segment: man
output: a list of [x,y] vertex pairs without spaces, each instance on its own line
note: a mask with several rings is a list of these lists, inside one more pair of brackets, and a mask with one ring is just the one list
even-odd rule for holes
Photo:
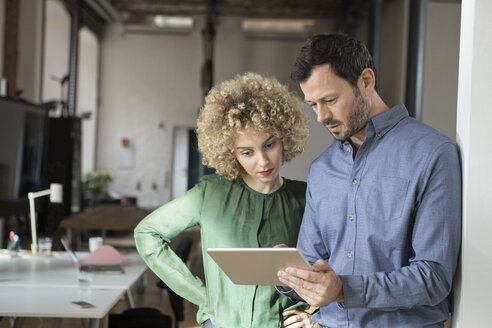
[[308,177],[307,202],[297,246],[313,266],[313,272],[291,268],[278,272],[279,279],[293,290],[284,294],[303,299],[311,305],[321,307],[311,318],[324,327],[443,327],[450,313],[449,296],[456,267],[461,235],[461,182],[459,162],[456,146],[449,138],[410,117],[403,104],[389,109],[376,91],[376,74],[372,59],[366,47],[358,40],[342,34],[317,35],[306,42],[296,62],[292,78],[300,84],[306,102],[316,113],[318,121],[330,131],[336,140],[323,154],[312,163]]

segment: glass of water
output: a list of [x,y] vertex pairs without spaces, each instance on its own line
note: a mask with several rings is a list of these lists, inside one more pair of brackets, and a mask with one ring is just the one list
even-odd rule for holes
[[78,281],[80,289],[85,291],[90,289],[91,288],[92,278],[91,274],[88,272],[84,271],[80,271],[78,275]]
[[44,237],[46,238],[40,238],[38,241],[39,253],[43,255],[51,255],[52,243],[52,239],[48,237]]

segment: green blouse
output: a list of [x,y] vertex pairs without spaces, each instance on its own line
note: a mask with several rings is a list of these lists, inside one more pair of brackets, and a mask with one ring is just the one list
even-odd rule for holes
[[[280,328],[283,310],[294,305],[288,298],[278,293],[273,286],[234,285],[209,256],[205,250],[209,248],[242,247],[271,247],[281,243],[295,248],[305,204],[306,183],[285,179],[282,188],[270,194],[262,194],[250,188],[242,181],[230,181],[216,174],[203,177],[200,182],[183,196],[164,205],[143,219],[135,229],[135,240],[138,251],[152,271],[179,295],[199,306],[197,320],[200,324],[209,319],[217,326],[224,328],[259,328]],[[200,225],[203,261],[206,285],[190,272],[188,268],[170,248],[169,241],[186,229],[196,225]]]

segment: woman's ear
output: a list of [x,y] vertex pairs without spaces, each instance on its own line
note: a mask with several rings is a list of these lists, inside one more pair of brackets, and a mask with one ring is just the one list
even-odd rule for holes
[[361,91],[366,96],[372,93],[375,89],[375,75],[374,71],[370,68],[365,68],[361,73],[359,78]]

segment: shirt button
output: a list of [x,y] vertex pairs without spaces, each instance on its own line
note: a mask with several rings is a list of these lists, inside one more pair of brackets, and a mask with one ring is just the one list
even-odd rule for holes
[[354,184],[352,185],[356,185],[358,183],[357,179],[353,179],[352,183]]
[[382,136],[382,133],[377,133],[377,136],[380,137]]
[[351,152],[351,148],[347,148],[347,152]]
[[350,215],[349,218],[352,222],[354,220],[354,216],[352,215]]
[[347,255],[348,258],[352,258],[352,253],[350,252],[348,252]]

